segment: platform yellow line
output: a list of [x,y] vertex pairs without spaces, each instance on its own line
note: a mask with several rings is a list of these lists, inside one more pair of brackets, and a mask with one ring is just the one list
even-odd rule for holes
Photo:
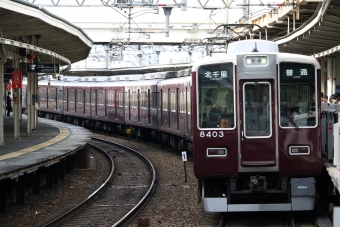
[[50,124],[53,126],[58,128],[60,132],[59,133],[57,136],[49,140],[37,145],[27,148],[14,152],[4,155],[0,156],[0,161],[11,158],[17,157],[22,155],[27,154],[34,151],[44,148],[61,141],[69,136],[69,131],[68,129],[63,127],[63,128]]

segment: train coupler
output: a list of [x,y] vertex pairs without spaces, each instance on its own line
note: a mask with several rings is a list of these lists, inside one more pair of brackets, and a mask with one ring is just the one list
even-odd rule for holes
[[254,190],[259,191],[265,190],[267,189],[267,185],[266,178],[265,176],[260,176],[256,175],[258,176],[250,176],[250,182],[249,184],[250,190]]

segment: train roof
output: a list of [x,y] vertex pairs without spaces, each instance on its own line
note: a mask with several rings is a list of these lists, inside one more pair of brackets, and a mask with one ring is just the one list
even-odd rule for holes
[[157,84],[161,85],[170,84],[180,83],[187,82],[191,82],[191,77],[187,76],[188,77],[181,77],[173,78],[165,80],[158,81],[160,82]]
[[279,52],[279,48],[277,43],[271,41],[265,40],[253,39],[249,39],[251,40],[245,40],[234,42],[233,42],[228,45],[227,54],[234,54],[248,52],[273,52],[277,53]]
[[116,68],[114,69],[80,69],[72,69],[68,71],[66,75],[71,76],[77,76],[81,77],[86,76],[94,76],[98,77],[103,76],[114,76],[118,75],[137,74],[143,74],[156,72],[167,71],[176,71],[189,68],[194,64],[191,63],[187,63],[183,64],[177,64],[157,65],[153,66],[135,67]]

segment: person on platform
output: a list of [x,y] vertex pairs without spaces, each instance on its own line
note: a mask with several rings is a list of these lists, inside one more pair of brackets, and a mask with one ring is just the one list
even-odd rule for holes
[[12,99],[10,95],[11,95],[11,92],[8,92],[7,98],[6,101],[7,115],[8,116],[9,116],[11,111],[12,111]]

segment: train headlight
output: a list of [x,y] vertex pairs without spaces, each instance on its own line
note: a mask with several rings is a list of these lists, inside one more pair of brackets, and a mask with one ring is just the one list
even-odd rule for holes
[[246,66],[264,66],[268,64],[268,57],[266,56],[246,56],[244,61]]
[[307,146],[290,146],[289,149],[289,154],[292,155],[306,155],[310,154],[310,148]]
[[227,149],[225,148],[207,148],[207,156],[210,157],[222,157],[227,156]]

